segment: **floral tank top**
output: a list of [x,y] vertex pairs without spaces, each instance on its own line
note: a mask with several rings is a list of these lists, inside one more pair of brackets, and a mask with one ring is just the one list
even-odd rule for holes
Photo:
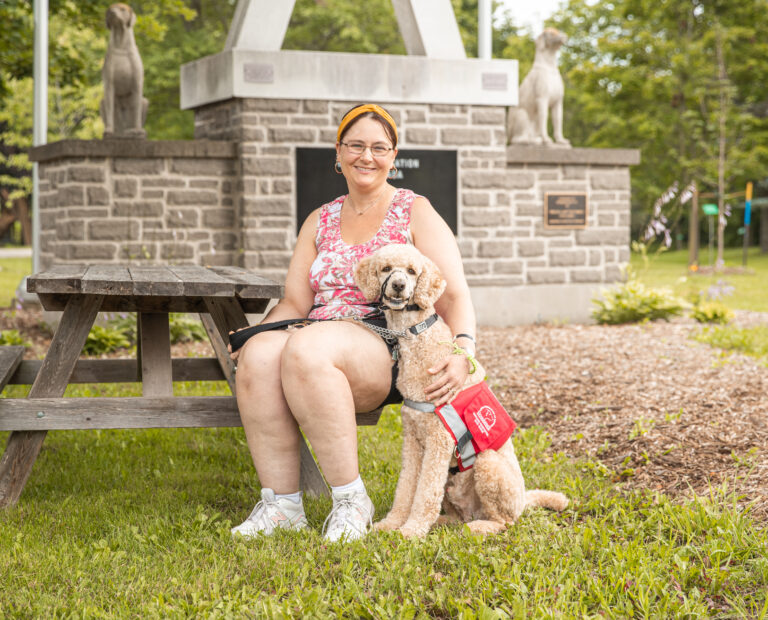
[[340,217],[342,204],[346,196],[342,196],[321,207],[316,238],[317,256],[310,268],[309,281],[314,294],[314,307],[308,318],[325,319],[352,317],[362,317],[373,310],[354,281],[354,269],[359,261],[385,245],[412,243],[410,231],[411,207],[416,196],[411,190],[397,188],[381,227],[373,238],[362,244],[348,245],[341,239]]

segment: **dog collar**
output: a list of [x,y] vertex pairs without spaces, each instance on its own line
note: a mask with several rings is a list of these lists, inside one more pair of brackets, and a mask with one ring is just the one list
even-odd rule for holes
[[435,323],[437,322],[439,317],[437,313],[433,313],[433,314],[423,321],[407,328],[406,331],[411,333],[417,336],[425,331]]

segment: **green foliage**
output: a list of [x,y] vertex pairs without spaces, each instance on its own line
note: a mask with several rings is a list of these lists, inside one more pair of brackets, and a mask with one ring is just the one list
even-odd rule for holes
[[203,341],[207,340],[207,333],[201,322],[187,314],[171,313],[170,318],[170,337],[173,344],[196,341]]
[[14,329],[8,329],[0,331],[0,346],[20,345],[28,347],[30,344],[18,330]]
[[694,337],[697,341],[709,344],[714,347],[740,352],[757,357],[763,357],[768,356],[768,325],[742,328],[732,326],[712,327],[705,328]]
[[591,316],[599,323],[611,325],[661,319],[668,320],[683,313],[683,304],[669,289],[663,288],[656,289],[647,287],[630,272],[629,277],[626,282],[616,285],[609,289],[603,289],[600,296],[593,299],[594,308]]
[[16,290],[24,277],[31,274],[32,267],[30,258],[4,258],[0,260],[0,308],[6,308],[10,306],[15,296]]
[[82,352],[87,355],[100,355],[113,352],[123,348],[127,348],[131,346],[130,342],[120,330],[108,327],[98,325],[94,325],[88,335]]
[[[203,429],[60,431],[50,434],[17,508],[0,513],[0,564],[9,569],[0,573],[0,615],[11,617],[85,616],[90,617],[449,617],[453,618],[596,617],[607,611],[617,617],[759,617],[768,591],[767,533],[723,491],[680,503],[659,494],[619,492],[599,464],[550,453],[547,435],[534,427],[515,434],[514,443],[530,487],[559,488],[568,494],[573,503],[562,515],[531,508],[508,531],[489,537],[472,536],[462,527],[438,527],[423,541],[404,541],[396,534],[375,534],[349,545],[326,545],[318,534],[331,503],[327,499],[305,498],[311,531],[300,533],[283,532],[257,541],[232,541],[228,529],[247,515],[259,493],[241,429]],[[389,409],[376,427],[359,429],[361,472],[380,518],[390,508],[399,469],[400,419]],[[196,394],[207,394],[212,387],[201,384]],[[101,386],[90,386],[92,395],[101,394]]]
[[691,313],[692,318],[701,323],[715,323],[724,324],[729,322],[733,317],[731,310],[721,303],[717,302],[704,302],[693,306]]

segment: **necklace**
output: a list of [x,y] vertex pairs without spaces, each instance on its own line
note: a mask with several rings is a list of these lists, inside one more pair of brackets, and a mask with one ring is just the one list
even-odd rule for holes
[[363,216],[367,211],[376,206],[380,203],[382,196],[387,192],[387,186],[385,186],[381,192],[377,195],[374,201],[362,210],[358,210],[355,206],[353,201],[350,195],[347,196],[347,199],[351,208],[357,216]]

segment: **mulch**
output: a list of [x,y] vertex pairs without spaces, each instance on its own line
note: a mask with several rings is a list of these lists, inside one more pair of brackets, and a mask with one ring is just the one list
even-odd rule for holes
[[[552,439],[552,450],[576,458],[590,457],[603,463],[612,478],[623,487],[655,490],[680,499],[696,494],[706,495],[723,484],[738,496],[742,505],[752,504],[752,514],[761,521],[768,521],[768,363],[739,353],[727,353],[691,339],[702,327],[689,318],[670,321],[609,327],[589,325],[539,325],[479,329],[478,359],[484,364],[494,391],[521,427],[542,426]],[[50,341],[50,331],[41,324],[40,310],[0,310],[0,329],[19,329],[31,343],[26,358],[42,358]],[[213,355],[208,343],[174,345],[174,356]],[[768,313],[737,312],[733,323],[740,326],[768,324]]]

